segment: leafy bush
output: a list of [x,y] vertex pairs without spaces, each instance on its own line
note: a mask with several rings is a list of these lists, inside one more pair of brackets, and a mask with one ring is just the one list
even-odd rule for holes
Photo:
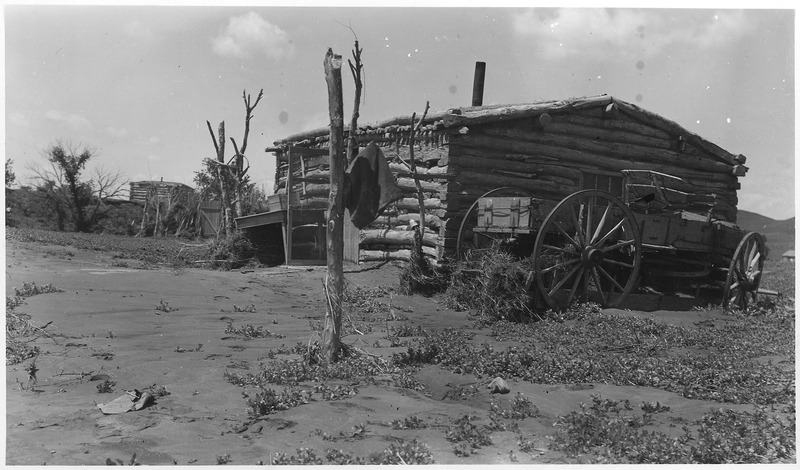
[[309,403],[311,399],[311,395],[308,391],[302,390],[285,390],[279,393],[270,388],[262,388],[260,392],[256,394],[255,398],[249,398],[247,401],[247,411],[250,418],[255,419],[279,411],[287,410],[300,405]]
[[517,392],[511,404],[511,407],[507,409],[503,408],[492,400],[490,406],[490,412],[507,419],[511,419],[522,420],[528,417],[534,417],[539,415],[539,410],[528,398],[519,392]]

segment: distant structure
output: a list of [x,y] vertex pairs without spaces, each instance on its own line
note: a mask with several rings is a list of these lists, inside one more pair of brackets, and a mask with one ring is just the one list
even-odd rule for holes
[[795,251],[793,250],[788,250],[782,255],[782,259],[786,261],[794,261],[795,259]]
[[170,196],[174,197],[178,194],[191,192],[194,189],[185,184],[174,182],[164,182],[163,178],[159,181],[139,181],[130,183],[129,200],[136,202],[145,202],[153,189],[155,189],[157,195],[161,198],[166,198]]

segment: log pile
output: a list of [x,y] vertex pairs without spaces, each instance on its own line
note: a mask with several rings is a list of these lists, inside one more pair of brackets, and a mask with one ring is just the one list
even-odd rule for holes
[[[609,190],[624,198],[647,191],[647,180],[631,178],[631,191],[623,191],[623,170],[648,170],[679,177],[661,179],[670,196],[671,208],[712,215],[728,222],[736,222],[738,178],[746,173],[745,156],[731,154],[671,121],[606,95],[523,105],[463,108],[431,113],[423,123],[414,152],[425,199],[426,215],[425,254],[440,261],[454,252],[459,224],[466,212],[476,199],[488,191],[504,185],[526,189],[538,198],[557,201],[578,190],[592,188]],[[413,238],[408,226],[419,218],[415,185],[410,170],[401,160],[408,159],[409,117],[402,116],[357,129],[356,139],[361,147],[374,140],[384,151],[404,196],[361,233],[361,259],[407,259]],[[327,200],[328,167],[325,157],[304,157],[303,165],[296,165],[294,180],[303,183],[295,187],[300,204],[314,204]],[[275,192],[285,193],[287,162],[283,149],[288,145],[327,148],[327,128],[290,136],[269,150],[278,155]]]

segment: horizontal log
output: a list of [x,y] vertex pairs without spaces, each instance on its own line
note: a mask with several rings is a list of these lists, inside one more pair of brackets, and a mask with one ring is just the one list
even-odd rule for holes
[[721,173],[688,169],[671,162],[656,163],[622,156],[612,157],[590,153],[590,152],[541,143],[511,138],[501,135],[479,135],[471,134],[461,138],[458,144],[483,148],[487,147],[513,153],[527,153],[552,157],[559,160],[563,165],[574,168],[581,169],[594,167],[616,172],[627,169],[653,170],[685,178],[696,178],[702,180],[728,182],[732,182],[734,177],[727,172]]
[[[407,213],[403,214],[391,215],[381,215],[368,227],[372,227],[377,225],[381,225],[394,227],[400,225],[409,225],[412,220],[417,221],[419,220],[419,213]],[[425,223],[426,227],[436,229],[440,228],[443,224],[442,219],[434,215],[426,213],[425,216]]]
[[716,145],[687,130],[676,123],[670,120],[643,109],[630,103],[614,100],[618,105],[622,113],[672,135],[680,136],[684,136],[687,142],[700,148],[707,152],[717,160],[728,165],[732,165],[736,163],[736,156],[730,153]]
[[683,168],[698,170],[711,173],[730,174],[730,165],[712,160],[687,156],[676,152],[662,149],[654,149],[646,146],[615,142],[600,142],[590,139],[579,137],[530,131],[527,132],[511,128],[504,128],[497,126],[486,126],[483,130],[486,134],[516,140],[587,152],[594,155],[617,159],[623,158],[652,163],[673,165]]
[[607,94],[598,96],[558,101],[551,101],[532,104],[490,107],[483,107],[473,111],[465,111],[460,114],[449,114],[442,117],[443,124],[445,128],[467,126],[472,128],[475,124],[518,119],[536,116],[545,113],[551,114],[590,107],[605,106],[613,101]]
[[665,140],[669,140],[673,138],[670,134],[647,125],[642,124],[625,119],[605,119],[592,116],[582,113],[578,113],[558,114],[553,116],[553,122],[560,124],[573,124],[593,128],[604,129],[631,133],[643,136]]
[[[450,178],[448,174],[448,168],[446,167],[435,166],[431,168],[418,167],[417,168],[418,177],[422,180],[442,180]],[[403,177],[412,176],[412,173],[408,166],[402,163],[396,162],[390,162],[389,165],[390,170],[398,177]]]
[[[398,187],[405,191],[411,191],[415,193],[417,192],[416,184],[413,178],[405,177],[401,177],[396,180]],[[431,181],[420,180],[420,185],[423,192],[438,192],[445,188],[445,184]]]
[[[414,242],[414,237],[415,231],[401,231],[390,229],[369,229],[360,231],[360,245],[371,245],[375,244],[396,245],[402,245],[413,246]],[[438,233],[431,233],[427,231],[423,236],[423,246],[435,246],[438,238]]]
[[[417,198],[406,197],[399,200],[393,204],[399,209],[409,209],[413,210],[415,209],[419,210],[419,203]],[[442,203],[441,199],[435,198],[429,198],[424,200],[424,205],[425,209],[446,209],[446,205]]]
[[576,181],[580,179],[581,173],[578,169],[544,163],[536,163],[534,155],[512,154],[492,149],[481,149],[458,144],[451,147],[453,154],[453,174],[457,168],[464,167],[476,169],[492,169],[533,173],[544,176],[554,176],[569,179]]
[[562,134],[573,136],[578,136],[600,142],[607,142],[626,143],[645,146],[659,149],[670,150],[674,148],[674,140],[668,139],[656,138],[620,130],[610,130],[605,128],[587,127],[582,125],[570,123],[553,123],[543,131],[547,133]]
[[[391,260],[410,261],[411,257],[411,249],[385,250],[363,250],[359,250],[359,261],[365,262],[372,261],[384,261]],[[437,259],[437,248],[422,246],[423,254],[427,258]]]
[[496,187],[508,186],[521,188],[530,191],[536,196],[542,197],[546,199],[553,195],[561,195],[557,197],[563,197],[580,189],[576,186],[571,186],[563,185],[539,179],[521,178],[508,175],[498,175],[467,170],[464,170],[459,173],[459,180],[462,184],[473,185],[477,187],[488,187],[487,191]]

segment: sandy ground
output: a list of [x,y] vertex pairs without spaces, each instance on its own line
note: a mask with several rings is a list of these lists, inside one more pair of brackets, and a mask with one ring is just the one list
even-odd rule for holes
[[[361,456],[383,450],[399,439],[417,438],[428,446],[437,464],[567,463],[572,461],[547,447],[547,436],[555,433],[554,421],[600,392],[604,398],[659,402],[671,407],[670,419],[693,419],[720,404],[688,399],[662,390],[594,384],[575,386],[510,382],[511,395],[491,395],[485,386],[490,378],[454,374],[429,365],[416,375],[426,388],[422,392],[395,387],[389,380],[359,387],[357,396],[339,401],[316,401],[249,423],[243,389],[224,380],[224,371],[256,372],[271,349],[308,342],[314,334],[310,325],[322,321],[324,311],[322,289],[323,268],[272,268],[226,272],[191,269],[181,271],[129,269],[108,254],[65,247],[8,242],[6,254],[6,295],[26,281],[53,285],[65,291],[29,297],[16,311],[29,314],[34,325],[52,324],[45,330],[57,336],[40,339],[36,391],[21,390],[17,382],[27,382],[26,363],[6,367],[6,464],[63,465],[105,464],[107,458],[128,461],[134,453],[141,464],[216,464],[219,456],[230,455],[230,464],[249,465],[269,461],[278,451],[292,456],[300,446],[315,449],[320,457],[330,447]],[[469,458],[458,457],[444,435],[444,425],[468,413],[486,418],[491,400],[508,405],[517,391],[523,393],[538,407],[541,416],[520,421],[520,429],[536,443],[534,452],[522,453],[513,432],[493,432],[493,445],[481,448]],[[467,313],[453,312],[424,297],[395,296],[394,303],[408,318],[407,325],[429,329],[452,327],[473,329]],[[108,402],[131,389],[141,389],[156,384],[171,392],[143,410],[105,416],[95,404]],[[398,267],[386,265],[379,267],[349,267],[346,278],[360,286],[397,285]],[[372,347],[386,337],[385,323],[375,323],[371,332],[345,337],[345,342],[387,358],[404,348]],[[260,325],[286,337],[248,340],[224,332],[231,318],[235,325]],[[719,317],[719,312],[660,312],[638,314],[688,323]],[[389,422],[413,416],[424,419],[433,425],[421,430],[393,430]],[[318,429],[334,436],[351,433],[358,424],[366,424],[367,434],[361,439],[324,440]],[[91,377],[103,373],[116,383],[113,393],[100,393]],[[451,392],[470,388],[478,393],[453,399]],[[254,304],[256,313],[234,312],[234,307]],[[658,430],[680,429],[661,417]],[[163,300],[175,311],[164,312],[154,309]],[[475,341],[488,340],[484,332]]]

